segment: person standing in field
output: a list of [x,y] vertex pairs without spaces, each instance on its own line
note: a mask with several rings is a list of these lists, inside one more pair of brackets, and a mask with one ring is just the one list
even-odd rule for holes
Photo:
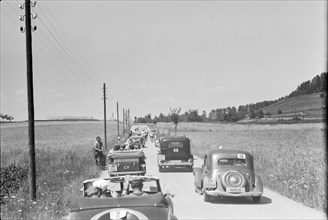
[[94,149],[93,147],[95,159],[96,165],[101,166],[105,165],[104,164],[103,158],[105,157],[105,156],[102,149],[103,148],[103,144],[100,137],[98,135],[96,138],[96,142],[94,144]]

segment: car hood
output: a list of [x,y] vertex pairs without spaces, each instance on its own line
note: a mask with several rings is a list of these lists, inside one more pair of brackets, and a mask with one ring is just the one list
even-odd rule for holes
[[169,215],[169,210],[168,205],[162,193],[157,193],[153,195],[144,196],[140,197],[133,197],[107,198],[97,198],[75,197],[71,198],[71,208],[70,212],[69,219],[91,219],[97,216],[101,216],[94,219],[109,219],[109,212],[117,210],[123,210],[133,214],[136,216],[146,216],[140,219],[168,219]]

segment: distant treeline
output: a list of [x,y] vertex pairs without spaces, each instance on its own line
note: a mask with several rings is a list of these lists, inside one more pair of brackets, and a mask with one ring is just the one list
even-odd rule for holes
[[[224,108],[213,109],[207,114],[204,110],[201,115],[197,109],[191,109],[183,114],[179,115],[179,122],[208,122],[212,121],[229,122],[238,121],[246,118],[247,117],[251,119],[258,118],[262,118],[266,115],[270,115],[272,113],[264,113],[261,109],[265,107],[273,104],[285,98],[295,97],[296,96],[317,93],[326,91],[327,76],[327,72],[325,72],[320,75],[315,76],[312,80],[307,81],[300,84],[295,91],[284,97],[282,97],[276,100],[258,102],[254,104],[241,105],[237,108],[233,106]],[[140,123],[171,122],[170,114],[165,115],[160,112],[159,116],[155,116],[152,120],[150,113],[143,117],[135,118],[135,122]],[[282,112],[279,108],[277,114],[281,114]]]
[[325,91],[326,90],[327,76],[327,72],[325,72],[320,74],[320,76],[318,75],[314,77],[311,81],[309,80],[300,84],[295,91],[294,91],[287,97],[293,97],[303,95],[316,93]]

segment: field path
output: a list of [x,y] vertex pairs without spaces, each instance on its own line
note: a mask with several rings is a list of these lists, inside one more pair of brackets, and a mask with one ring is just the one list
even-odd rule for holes
[[[210,203],[203,201],[203,196],[194,193],[193,176],[191,172],[187,173],[159,173],[157,165],[157,149],[152,142],[147,142],[144,151],[147,158],[147,174],[158,176],[160,179],[162,187],[164,187],[176,196],[173,199],[175,213],[179,219],[248,219],[293,219],[291,220],[300,219],[308,220],[317,219],[327,219],[326,214],[305,206],[287,198],[264,187],[264,193],[259,204],[253,204],[249,198],[238,199],[234,198],[214,201]],[[196,158],[194,167],[200,167],[202,163],[202,159]],[[102,171],[99,177],[108,177],[107,171]]]

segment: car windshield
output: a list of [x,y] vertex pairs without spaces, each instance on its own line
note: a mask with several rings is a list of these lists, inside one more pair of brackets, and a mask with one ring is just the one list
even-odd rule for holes
[[246,161],[245,159],[229,158],[222,158],[218,160],[218,165],[221,166],[246,166],[247,164],[246,165]]
[[183,147],[183,142],[168,142],[168,147],[170,148]]
[[[158,186],[156,181],[154,180],[146,180],[142,182],[144,183],[143,184],[142,191],[148,193],[155,193],[160,191],[159,187]],[[108,181],[108,185],[107,189],[114,191],[120,191],[122,190],[120,182],[112,182]],[[129,191],[132,192],[132,188],[130,184],[129,187]]]

